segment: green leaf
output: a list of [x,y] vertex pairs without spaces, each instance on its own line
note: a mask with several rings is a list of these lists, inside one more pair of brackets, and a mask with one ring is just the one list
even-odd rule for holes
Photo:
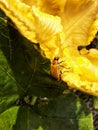
[[43,130],[43,129],[40,125],[38,129],[39,130]]
[[17,114],[19,107],[13,107],[7,110],[1,114],[0,115],[0,130],[12,130],[13,126],[15,123],[17,116]]
[[98,109],[98,97],[93,97],[93,102],[95,110],[96,109]]
[[10,55],[9,46],[10,42],[8,33],[7,24],[6,20],[5,19],[0,17],[0,113],[2,112],[13,105],[14,104],[16,99],[18,98],[17,89],[17,84],[15,79],[13,75],[13,73],[10,66],[8,61],[7,58],[10,59]]
[[92,119],[92,115],[89,110],[88,110],[86,105],[85,105],[83,101],[80,100],[75,96],[71,94],[66,94],[68,95],[63,95],[56,98],[52,98],[47,102],[41,102],[32,107],[28,106],[21,106],[21,107],[18,112],[18,115],[16,123],[13,128],[15,129],[13,130],[33,130],[31,129],[35,130],[39,129],[39,128],[43,130],[92,130],[93,128]]
[[93,129],[92,118],[92,116],[90,112],[87,108],[87,107],[82,100],[80,100],[73,95],[71,94],[65,94],[67,95],[63,95],[50,101],[47,105],[43,105],[42,102],[39,106],[38,104],[38,114],[39,112],[45,122],[46,125],[47,123],[47,128],[44,129],[46,130],[54,130],[54,129],[58,130],[62,129],[61,130],[91,130]]
[[24,105],[22,106],[21,106],[18,112],[16,123],[13,127],[13,130],[33,130],[31,129],[35,130],[40,129],[38,128],[42,127],[43,124],[44,126],[43,121],[40,115],[35,112],[34,111],[34,110],[29,107],[25,105]]

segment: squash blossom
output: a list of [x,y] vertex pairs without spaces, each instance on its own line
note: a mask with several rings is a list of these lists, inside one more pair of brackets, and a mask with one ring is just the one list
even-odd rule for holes
[[41,48],[44,52],[46,57],[50,59],[51,63],[53,61],[54,57],[59,57],[59,61],[63,67],[61,67],[62,75],[62,80],[67,83],[70,88],[73,88],[90,94],[96,96],[98,96],[98,50],[94,48],[92,48],[88,50],[86,48],[80,51],[78,49],[79,46],[86,46],[90,44],[93,40],[98,30],[98,0],[0,0],[0,7],[5,13],[14,23],[22,35],[31,41],[35,43],[39,43]]

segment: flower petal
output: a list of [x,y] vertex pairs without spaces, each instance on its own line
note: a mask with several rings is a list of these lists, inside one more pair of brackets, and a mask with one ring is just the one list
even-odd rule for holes
[[[98,1],[96,0],[88,0],[84,1],[84,0],[83,1],[77,0],[78,1],[72,0],[68,0],[66,4],[64,13],[61,16],[62,21],[64,28],[65,37],[65,41],[69,41],[69,42],[71,41],[72,42],[68,44],[76,44],[77,46],[80,45],[86,45],[90,44],[90,43],[93,39],[98,29],[98,16],[97,18],[98,10]],[[66,42],[65,43],[66,45]]]
[[13,1],[15,0],[8,0],[4,1],[0,0],[0,5],[1,9],[5,12],[7,16],[11,18],[21,33],[27,38],[33,42],[38,43],[38,42],[41,43],[45,41],[49,38],[57,33],[61,32],[62,31],[61,20],[60,18],[56,16],[55,18],[54,16],[41,12],[40,10],[33,6],[31,7],[23,3],[19,0]]

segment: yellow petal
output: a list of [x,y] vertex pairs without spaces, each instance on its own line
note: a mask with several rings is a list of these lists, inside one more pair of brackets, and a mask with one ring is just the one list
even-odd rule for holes
[[68,86],[70,86],[70,88],[71,88],[85,92],[98,97],[98,82],[87,82],[89,81],[82,79],[78,74],[70,73],[66,73],[68,74],[63,74],[63,76],[62,77],[65,82],[67,82]]
[[31,30],[35,30],[34,24],[35,22],[34,18],[33,18],[31,13],[30,8],[29,6],[24,4],[25,3],[21,3],[19,0],[13,1],[15,0],[8,0],[4,1],[0,0],[0,8],[5,12],[8,17],[10,17],[13,22],[14,22],[16,26],[22,34],[26,37],[28,37],[29,40],[32,40],[33,38],[34,42],[37,42],[35,33]]
[[37,1],[38,0],[19,0],[22,2],[30,6],[36,5]]
[[95,19],[93,23],[90,28],[89,32],[89,36],[87,42],[88,43],[89,43],[94,39],[95,35],[98,30],[98,11]]
[[46,41],[56,34],[62,31],[61,20],[60,18],[56,16],[57,17],[55,17],[51,15],[49,15],[45,13],[43,13],[35,7],[33,5],[32,10],[32,11],[36,21],[36,25],[35,25],[37,29],[35,30],[36,36],[37,37],[39,38],[37,38],[39,43],[44,43],[42,42]]
[[67,0],[37,0],[37,6],[43,11],[50,14],[55,15],[60,15],[63,11],[64,13],[64,10],[66,3]]
[[60,18],[56,16],[55,18],[54,16],[41,12],[40,10],[33,6],[31,7],[23,3],[20,2],[22,1],[16,0],[17,1],[11,0],[6,0],[6,2],[0,0],[0,5],[1,9],[5,12],[7,16],[11,18],[21,33],[22,34],[27,38],[33,42],[38,43],[38,42],[41,43],[45,41],[52,36],[59,32],[61,32],[62,29],[61,20]]
[[97,19],[98,20],[97,16],[98,12],[98,1],[96,0],[88,0],[84,1],[84,0],[83,1],[77,0],[78,1],[72,0],[68,0],[66,4],[64,13],[60,15],[62,16],[61,17],[64,28],[65,37],[65,41],[71,41],[72,44],[83,45],[85,45],[90,44],[90,43],[93,39],[98,29],[98,23]]
[[83,74],[81,75],[83,78],[89,80],[87,81],[98,82],[98,68],[95,67],[97,66],[95,66],[90,62],[91,61],[86,58],[82,57],[78,57],[77,62],[78,65]]

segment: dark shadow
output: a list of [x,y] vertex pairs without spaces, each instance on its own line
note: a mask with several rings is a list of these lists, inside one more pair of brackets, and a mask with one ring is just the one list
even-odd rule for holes
[[[19,85],[19,86],[18,90],[20,95],[30,95],[45,96],[54,96],[56,93],[56,96],[62,92],[66,87],[66,84],[62,82],[58,82],[55,80],[51,78],[50,73],[50,61],[44,57],[40,54],[40,50],[36,44],[32,43],[20,35],[19,32],[10,26],[7,27],[9,27],[9,31],[11,42],[12,56],[9,61],[11,68],[14,74],[16,80]],[[36,49],[37,47],[38,49],[38,50]],[[21,93],[22,91],[23,93],[23,94]],[[62,89],[61,87],[62,85]]]
[[5,26],[1,29],[0,27],[0,31],[8,37],[1,36],[1,43],[0,47],[9,64],[12,71],[14,75],[13,74],[15,80],[17,84],[18,90],[18,94],[21,98],[27,95],[33,96],[32,95],[42,96],[53,97],[60,95],[66,87],[66,83],[61,82],[63,81],[58,82],[51,77],[50,74],[50,61],[41,55],[39,46],[29,41],[22,36],[21,36],[19,32],[8,23],[9,24]]
[[[18,115],[16,122],[17,123],[13,126],[13,130],[27,130],[27,126],[29,130],[35,129],[34,130],[39,128],[40,127],[44,129],[42,130],[79,130],[79,126],[78,125],[80,119],[81,121],[81,115],[85,114],[85,118],[89,113],[89,112],[86,106],[80,101],[80,105],[79,109],[77,105],[77,99],[74,95],[70,94],[66,94],[68,95],[63,95],[59,97],[49,101],[48,103],[49,104],[40,102],[41,103],[37,104],[34,106],[21,105],[19,110]],[[79,110],[76,114],[77,107]],[[84,126],[87,128],[89,128],[89,123],[88,126]],[[84,105],[84,107],[82,106]]]

